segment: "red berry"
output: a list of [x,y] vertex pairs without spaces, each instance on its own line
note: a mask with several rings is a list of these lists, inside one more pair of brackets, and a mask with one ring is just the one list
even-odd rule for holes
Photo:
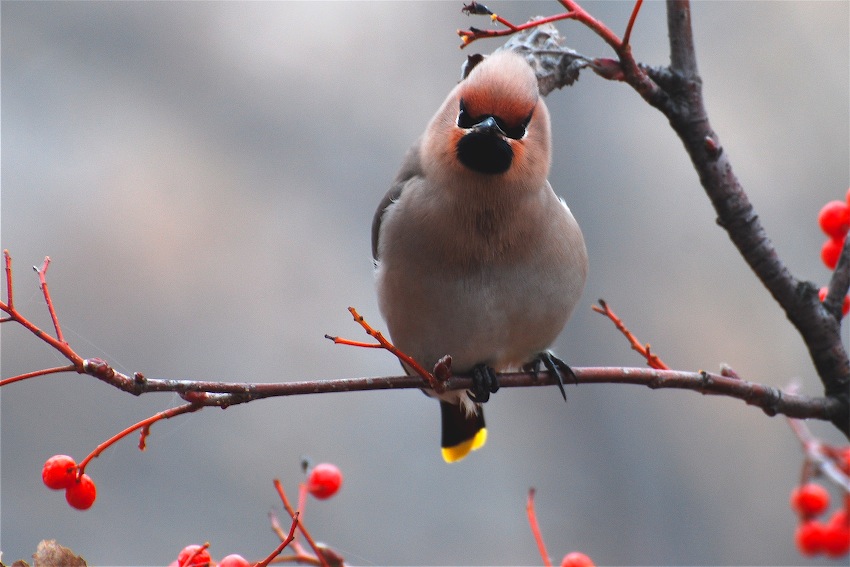
[[843,525],[850,527],[850,512],[845,508],[835,511],[830,519],[830,524],[834,524]]
[[836,239],[831,238],[824,242],[821,251],[821,258],[828,269],[834,270],[837,264],[840,255],[844,245],[845,238]]
[[87,474],[83,474],[81,477],[66,488],[66,500],[72,507],[81,510],[86,510],[92,506],[96,498],[96,487],[94,482]]
[[251,567],[251,563],[250,563],[240,555],[236,554],[232,554],[225,557],[218,563],[218,567]]
[[829,507],[829,494],[825,488],[818,484],[812,483],[807,483],[794,489],[791,494],[790,501],[791,507],[798,513],[806,518],[816,516],[824,512]]
[[810,520],[799,524],[795,533],[795,542],[800,552],[805,555],[815,555],[824,551],[824,539],[825,525],[816,521]]
[[207,549],[208,544],[202,545],[192,544],[183,548],[178,555],[177,562],[179,567],[206,567],[212,564],[212,559]]
[[342,474],[338,467],[332,464],[326,463],[320,463],[313,468],[308,475],[307,484],[308,491],[315,497],[319,499],[326,499],[334,495],[340,489],[343,479]]
[[596,567],[590,557],[580,552],[570,552],[562,558],[561,567]]
[[820,211],[818,217],[819,224],[824,233],[835,239],[839,239],[845,236],[850,228],[850,205],[846,202],[836,201],[829,201]]
[[850,518],[847,511],[843,509],[835,512],[826,526],[823,536],[823,547],[826,554],[832,557],[840,557],[850,552]]
[[77,469],[77,465],[75,461],[72,457],[65,455],[55,455],[47,460],[43,466],[42,475],[42,479],[45,485],[53,490],[64,489],[71,485],[76,479]]

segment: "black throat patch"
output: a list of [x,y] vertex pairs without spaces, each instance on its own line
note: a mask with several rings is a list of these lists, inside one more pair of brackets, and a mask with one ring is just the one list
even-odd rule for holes
[[513,152],[508,142],[500,136],[492,133],[478,132],[473,131],[462,137],[457,145],[457,156],[461,163],[472,170],[485,174],[499,174],[504,173],[510,169],[513,157]]

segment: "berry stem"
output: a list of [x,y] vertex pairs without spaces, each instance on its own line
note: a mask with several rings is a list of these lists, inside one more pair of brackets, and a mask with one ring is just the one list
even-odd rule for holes
[[255,567],[265,567],[271,563],[294,539],[296,529],[299,524],[299,518],[300,512],[296,511],[293,516],[292,521],[288,535],[285,537],[274,551],[262,561],[256,563]]
[[526,506],[526,510],[531,530],[536,542],[545,567],[553,567],[547,551],[545,545],[536,516],[534,505],[535,490],[532,486],[529,490]]
[[72,372],[76,370],[75,365],[65,365],[67,366],[57,367],[39,370],[0,380],[0,387],[16,382],[39,376],[64,372]]
[[93,459],[97,457],[107,448],[126,436],[135,431],[140,429],[147,428],[152,424],[159,420],[168,419],[184,413],[194,412],[205,406],[191,403],[190,403],[184,405],[171,408],[158,413],[139,422],[123,430],[100,444],[79,464],[78,471],[78,478],[82,476],[88,463]]
[[301,481],[298,486],[298,501],[297,510],[303,515],[306,508],[307,483]]
[[298,511],[294,510],[289,502],[281,483],[279,479],[274,479],[274,485],[288,514],[292,517],[294,522],[297,524],[299,530],[305,538],[323,567],[329,567],[327,562],[319,547],[307,530],[301,521],[297,519]]
[[805,460],[802,475],[801,484],[807,482],[815,472],[819,472],[844,491],[850,494],[850,476],[844,473],[836,461],[837,452],[833,447],[823,444],[811,431],[807,424],[803,420],[788,418],[788,423],[801,445],[805,456]]

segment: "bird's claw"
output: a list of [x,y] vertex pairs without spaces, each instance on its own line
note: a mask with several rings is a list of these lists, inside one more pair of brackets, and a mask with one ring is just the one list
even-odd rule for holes
[[571,376],[574,383],[578,385],[578,378],[570,367],[563,361],[550,352],[544,351],[539,354],[526,368],[536,376],[542,365],[556,379],[556,383],[565,401],[568,399],[564,388],[564,374]]
[[491,393],[496,393],[499,388],[499,384],[497,376],[493,369],[485,364],[479,364],[474,367],[472,373],[472,379],[473,383],[472,387],[469,391],[469,397],[476,403],[484,403],[488,401]]

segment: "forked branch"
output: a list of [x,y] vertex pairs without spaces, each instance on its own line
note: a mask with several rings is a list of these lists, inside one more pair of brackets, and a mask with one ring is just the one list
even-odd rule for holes
[[[686,0],[667,0],[667,18],[670,49],[670,66],[650,67],[637,63],[625,39],[621,41],[606,28],[575,7],[573,0],[562,0],[568,15],[560,19],[573,19],[592,29],[614,49],[618,60],[582,57],[596,73],[604,78],[626,82],[649,104],[664,114],[684,145],[701,183],[717,214],[716,221],[725,230],[742,257],[783,310],[804,341],[827,396],[837,402],[839,409],[831,421],[850,437],[850,359],[840,333],[841,303],[850,286],[850,238],[846,243],[833,276],[825,303],[819,300],[817,286],[794,276],[781,259],[733,170],[728,153],[710,124],[704,103],[691,22],[690,2]],[[533,36],[521,26],[514,26],[501,35],[516,34],[510,42],[530,60],[546,93],[575,82],[580,66],[571,74],[552,73],[565,58],[576,58],[575,52],[566,47],[554,27],[549,25],[546,49],[535,49]],[[630,34],[639,5],[635,4],[626,36]],[[544,23],[537,19],[526,26],[529,30]],[[472,34],[475,40],[490,34]],[[552,85],[553,79],[562,81]]]

